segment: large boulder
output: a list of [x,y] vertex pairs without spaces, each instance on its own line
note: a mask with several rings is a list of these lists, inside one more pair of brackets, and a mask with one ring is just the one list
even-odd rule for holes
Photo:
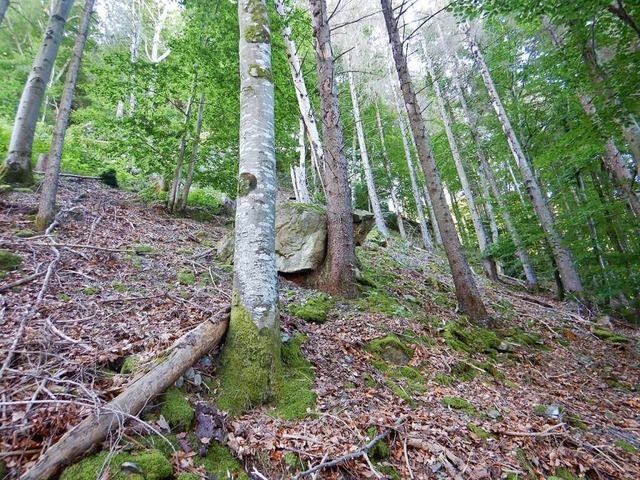
[[[316,205],[293,202],[282,202],[277,204],[276,211],[276,268],[281,273],[290,273],[303,272],[317,269],[323,263],[326,252],[327,223],[325,208]],[[374,217],[372,213],[362,210],[355,210],[353,214],[354,224],[354,239],[356,244],[360,246],[374,225]],[[219,260],[229,263],[233,261],[234,234],[233,230],[219,242],[217,247]]]
[[276,240],[275,245],[277,271],[284,273],[290,273],[317,269],[322,263],[325,256],[325,248],[327,232],[326,219],[326,214],[323,208],[313,205],[294,202],[284,202],[277,205],[276,210]]

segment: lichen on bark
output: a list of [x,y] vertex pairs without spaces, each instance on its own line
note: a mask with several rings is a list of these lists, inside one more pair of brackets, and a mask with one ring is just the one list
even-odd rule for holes
[[246,27],[244,34],[245,40],[250,43],[270,43],[270,31],[268,25],[268,13],[265,5],[259,0],[250,0],[247,6],[247,10],[251,15],[252,24]]
[[249,311],[240,304],[238,293],[234,291],[234,299],[228,331],[218,370],[221,386],[221,392],[217,402],[219,408],[227,411],[233,416],[248,410],[254,406],[277,401],[282,381],[282,367],[281,363],[279,329],[264,328],[259,330],[253,320]]

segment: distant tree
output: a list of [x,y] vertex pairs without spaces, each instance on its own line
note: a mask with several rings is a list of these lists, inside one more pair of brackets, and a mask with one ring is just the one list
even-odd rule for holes
[[9,0],[0,0],[0,25],[1,25],[7,10],[9,6],[10,2]]
[[271,41],[266,0],[239,0],[238,5],[240,28],[240,166],[235,227],[235,245],[233,295],[231,318],[219,370],[223,389],[217,405],[235,414],[277,397],[280,373],[280,335],[278,315],[278,294],[275,258],[275,217],[276,177],[274,107],[274,89],[271,68]]
[[331,43],[326,0],[309,0],[313,26],[314,46],[318,75],[325,162],[326,166],[323,171],[327,202],[327,225],[328,229],[327,252],[324,264],[316,279],[317,286],[322,290],[347,297],[354,297],[357,293],[355,281],[355,247],[353,235],[353,222],[347,164],[344,152],[343,136],[339,110],[335,78],[334,59]]
[[50,150],[48,157],[45,177],[40,197],[38,214],[34,223],[37,230],[44,231],[53,220],[55,215],[54,210],[59,180],[61,158],[65,136],[71,112],[71,105],[90,24],[94,6],[96,0],[86,0],[85,6],[73,50],[73,54],[68,69],[63,93],[60,102]]
[[4,168],[0,175],[7,182],[26,184],[32,183],[31,160],[33,140],[39,111],[58,51],[60,42],[68,14],[73,4],[73,0],[57,0],[51,14],[40,50],[35,58],[32,69],[26,82],[20,101],[16,115],[8,154]]
[[425,126],[421,114],[421,110],[410,78],[403,46],[398,31],[398,19],[394,15],[391,0],[381,0],[382,10],[406,108],[418,154],[427,185],[427,190],[432,202],[447,257],[451,269],[460,311],[478,324],[488,325],[490,318],[485,308],[468,263],[457,235],[454,223],[445,198],[444,191],[432,152],[429,143]]

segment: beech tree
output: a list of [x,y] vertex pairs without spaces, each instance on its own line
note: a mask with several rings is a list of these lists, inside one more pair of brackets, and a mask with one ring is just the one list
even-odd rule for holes
[[68,14],[73,4],[73,0],[57,0],[52,10],[41,47],[34,61],[33,66],[27,79],[17,110],[5,165],[0,175],[7,182],[23,184],[30,184],[33,180],[31,169],[31,161],[33,141],[40,108],[58,51],[60,42]]
[[425,178],[427,189],[433,205],[444,247],[452,273],[458,304],[460,311],[478,324],[488,324],[490,319],[485,308],[468,263],[455,230],[455,226],[444,195],[444,191],[429,143],[425,126],[421,114],[421,110],[410,78],[403,46],[399,36],[397,23],[399,19],[394,17],[392,5],[390,0],[381,0],[382,9],[404,100],[419,158]]
[[354,297],[357,292],[355,282],[355,247],[353,235],[353,222],[347,164],[343,146],[343,136],[339,110],[335,77],[334,59],[331,41],[326,0],[309,0],[312,21],[317,73],[318,77],[324,151],[326,167],[323,174],[327,201],[327,252],[323,267],[316,275],[315,281],[318,288],[333,294],[337,294],[347,297]]
[[235,414],[251,407],[277,398],[281,374],[277,276],[275,260],[275,215],[276,181],[274,106],[274,89],[271,71],[271,42],[266,0],[239,0],[238,7],[240,30],[240,160],[235,227],[235,247],[232,312],[224,349],[221,355],[219,372],[223,389],[217,405]]
[[67,74],[63,92],[58,109],[58,114],[48,157],[45,178],[40,197],[38,213],[34,224],[37,230],[44,231],[53,220],[55,215],[54,210],[59,180],[61,158],[65,136],[71,112],[71,105],[89,28],[93,11],[95,0],[86,0],[84,9]]

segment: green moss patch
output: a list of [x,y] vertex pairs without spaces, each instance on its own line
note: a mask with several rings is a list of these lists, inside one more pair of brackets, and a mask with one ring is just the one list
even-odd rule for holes
[[460,323],[452,322],[445,326],[443,336],[448,346],[459,352],[470,354],[479,353],[494,355],[500,344],[500,340],[494,331],[482,328],[466,329]]
[[638,452],[638,448],[631,444],[621,439],[619,439],[614,442],[616,446],[620,448],[626,452],[631,454],[634,455]]
[[22,258],[18,255],[3,249],[0,249],[0,274],[3,272],[7,272],[19,269],[22,263]]
[[249,478],[242,468],[238,461],[227,448],[216,441],[212,441],[208,449],[207,454],[203,457],[193,456],[194,463],[198,466],[202,466],[206,469],[208,474],[213,475],[213,478],[227,478],[227,472],[231,474],[236,480],[249,480]]
[[385,378],[384,381],[385,385],[387,385],[395,395],[404,400],[411,406],[415,406],[415,402],[407,390],[398,385],[393,379],[389,378]]
[[120,369],[120,373],[123,374],[128,374],[133,373],[135,369],[139,362],[139,358],[135,356],[130,356],[126,358],[125,359]]
[[483,440],[488,440],[486,439],[492,438],[492,435],[488,432],[480,427],[470,422],[468,423],[467,424],[467,428],[472,432],[479,438]]
[[448,375],[441,373],[439,373],[434,376],[433,380],[438,384],[444,386],[449,386],[453,384],[455,380],[454,378]]
[[336,302],[328,295],[320,292],[313,295],[301,302],[292,304],[287,307],[288,312],[297,317],[308,322],[317,323],[326,323],[328,312],[332,309]]
[[443,397],[441,400],[441,404],[452,409],[459,410],[463,411],[469,415],[473,415],[476,409],[467,401],[459,397]]
[[[173,473],[173,469],[170,461],[159,451],[155,450],[150,450],[139,454],[119,453],[112,456],[105,470],[110,472],[110,480],[130,480],[135,477],[148,480],[163,480],[171,477]],[[94,480],[101,477],[99,475],[108,458],[108,452],[101,452],[86,459],[64,470],[59,480]],[[121,471],[122,464],[127,462],[134,464],[144,472],[144,475],[138,475],[134,476],[126,472]]]
[[21,238],[30,238],[38,235],[38,233],[32,230],[26,229],[23,230],[15,231],[14,236]]
[[254,323],[249,312],[239,304],[237,292],[234,292],[233,307],[225,344],[220,357],[218,373],[221,383],[221,393],[217,401],[217,407],[235,416],[257,405],[277,401],[282,383],[282,375],[281,344],[279,333],[266,328],[260,331]]
[[96,287],[86,287],[80,292],[86,295],[95,295],[99,293],[101,291]]
[[623,335],[617,333],[602,329],[594,329],[592,332],[595,336],[601,339],[616,343],[626,343],[631,342],[629,338]]
[[177,279],[178,282],[184,285],[193,285],[195,282],[195,275],[190,269],[184,268],[178,272]]
[[161,408],[160,413],[172,427],[181,430],[188,430],[193,422],[194,416],[194,411],[191,405],[183,393],[179,389],[172,387],[166,391],[163,397],[164,402]]
[[300,346],[306,341],[306,337],[302,335],[297,335],[288,343],[282,346],[281,353],[283,368],[283,378],[279,400],[274,411],[274,415],[287,420],[294,420],[303,418],[315,408],[316,396],[312,390],[313,380],[313,370],[311,364],[304,357]]
[[[368,453],[371,458],[376,460],[380,460],[385,459],[389,457],[391,453],[389,448],[387,444],[382,440],[376,443],[369,451]],[[377,435],[376,430],[377,429],[373,426],[368,429],[367,434],[369,438],[369,441],[373,440]]]
[[390,335],[385,337],[375,339],[367,345],[365,347],[366,350],[374,354],[377,358],[381,358],[387,362],[398,365],[405,365],[413,356],[413,350],[402,342],[396,335]]

